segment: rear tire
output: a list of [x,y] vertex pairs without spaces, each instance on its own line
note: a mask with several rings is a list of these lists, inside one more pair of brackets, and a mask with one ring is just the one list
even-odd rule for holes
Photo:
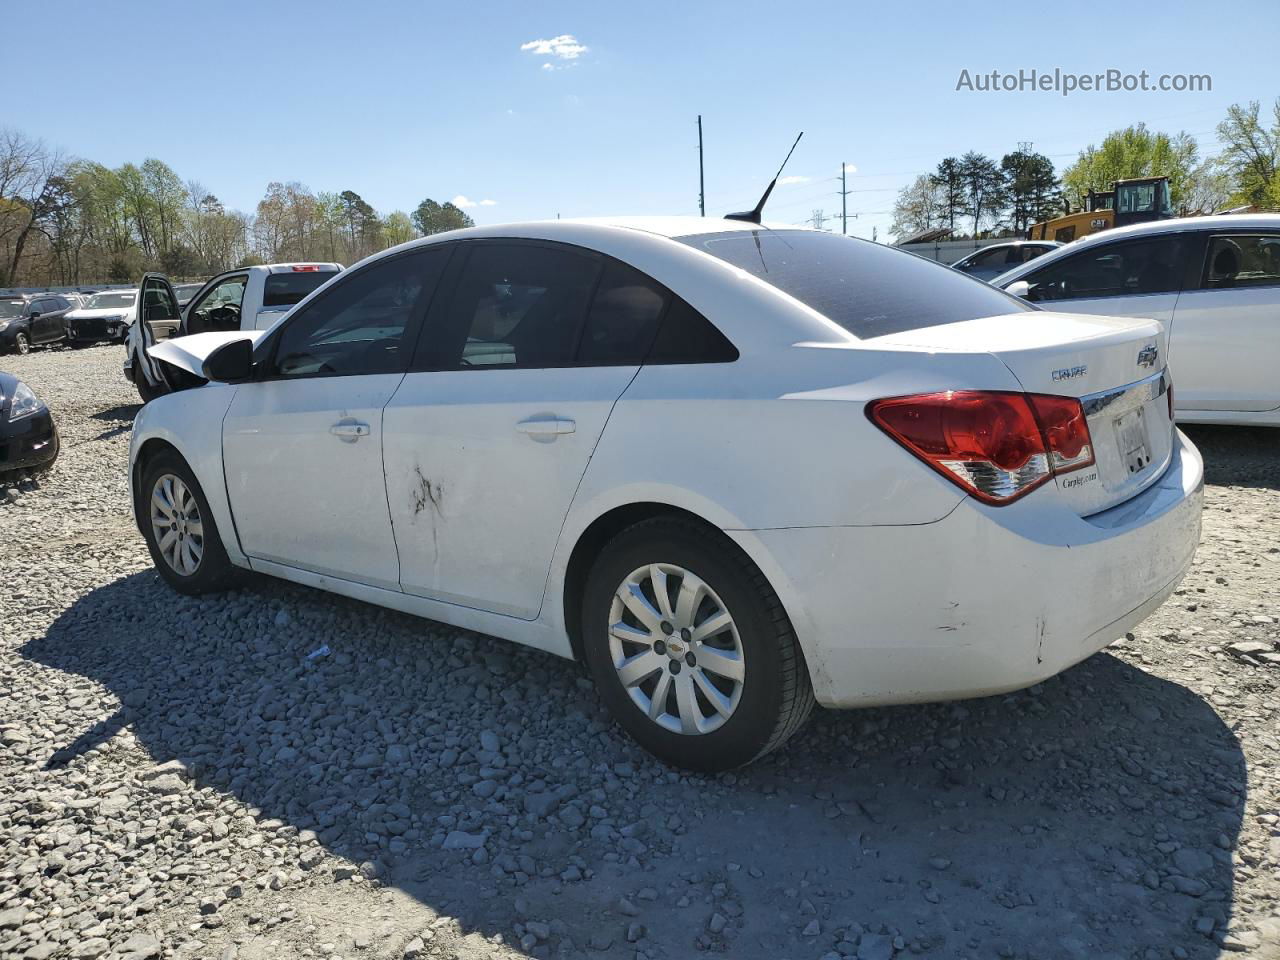
[[693,522],[678,517],[658,517],[622,531],[604,547],[589,576],[583,598],[582,624],[584,656],[601,696],[619,724],[646,749],[669,764],[713,773],[744,765],[781,746],[804,723],[814,704],[810,679],[795,633],[776,593],[756,566],[733,544]]
[[238,571],[228,558],[203,490],[185,461],[175,453],[166,451],[158,454],[145,465],[137,505],[138,519],[157,571],[173,589],[188,596],[224,590],[236,584]]

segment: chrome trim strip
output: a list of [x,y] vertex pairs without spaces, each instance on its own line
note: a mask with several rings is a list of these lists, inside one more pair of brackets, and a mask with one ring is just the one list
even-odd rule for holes
[[1164,395],[1168,390],[1167,368],[1158,373],[1125,386],[1080,397],[1086,419],[1092,419],[1099,416],[1105,412],[1114,416],[1118,416],[1130,410],[1138,408]]

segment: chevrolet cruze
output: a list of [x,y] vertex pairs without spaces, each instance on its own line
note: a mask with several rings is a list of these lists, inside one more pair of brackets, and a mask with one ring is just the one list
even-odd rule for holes
[[[1203,467],[1197,451],[1172,425],[1166,335],[1158,322],[1045,312],[957,272],[881,245],[819,232],[711,218],[525,223],[440,234],[383,252],[328,281],[267,331],[195,334],[150,348],[179,389],[144,406],[133,430],[130,477],[137,522],[162,577],[184,594],[225,588],[243,567],[583,660],[617,721],[650,751],[673,764],[710,771],[742,765],[784,743],[817,704],[848,707],[987,695],[1030,685],[1087,657],[1146,618],[1180,582],[1199,539]],[[153,295],[173,297],[161,277]]]

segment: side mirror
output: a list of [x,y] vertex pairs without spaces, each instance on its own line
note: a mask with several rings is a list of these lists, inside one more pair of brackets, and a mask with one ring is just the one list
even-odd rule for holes
[[203,362],[202,371],[205,378],[210,381],[230,383],[240,382],[249,379],[252,374],[252,358],[253,342],[248,339],[238,339],[227,343],[212,352]]
[[1032,287],[1027,280],[1020,280],[1012,283],[1005,287],[1005,292],[1017,297],[1030,301],[1035,299],[1032,295]]
[[32,311],[30,315],[31,319],[35,319],[40,317],[42,315],[40,311]]

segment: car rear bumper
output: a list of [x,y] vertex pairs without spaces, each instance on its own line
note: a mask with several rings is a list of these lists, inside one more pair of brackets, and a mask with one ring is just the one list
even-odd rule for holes
[[967,499],[943,520],[912,526],[813,528],[730,532],[774,582],[795,625],[819,702],[828,707],[849,707],[985,696],[1032,685],[1090,656],[1148,617],[1175,588],[1189,567],[1199,540],[1203,494],[1203,464],[1197,449],[1178,433],[1171,463],[1159,481],[1129,501],[1084,519],[1053,505],[991,507]]
[[57,459],[60,441],[51,415],[47,409],[13,423],[0,424],[0,474],[18,470],[47,466]]

